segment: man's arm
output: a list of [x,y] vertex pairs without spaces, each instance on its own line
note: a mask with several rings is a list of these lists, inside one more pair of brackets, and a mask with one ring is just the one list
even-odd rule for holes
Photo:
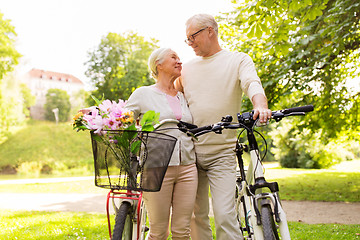
[[259,115],[259,119],[261,123],[266,123],[268,119],[270,119],[272,112],[268,107],[267,99],[265,96],[265,95],[258,93],[253,96],[251,100],[254,108],[254,114],[253,119],[255,120]]

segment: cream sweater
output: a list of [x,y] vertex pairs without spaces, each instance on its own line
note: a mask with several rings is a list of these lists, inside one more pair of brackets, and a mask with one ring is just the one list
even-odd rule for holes
[[[137,89],[132,93],[127,102],[125,108],[134,112],[134,118],[140,117],[141,118],[143,114],[149,110],[153,110],[156,112],[160,113],[160,120],[167,119],[177,119],[170,106],[165,93],[163,93],[157,90],[152,86],[144,86]],[[194,145],[192,139],[182,132],[178,130],[176,124],[165,124],[162,128],[177,128],[175,129],[165,130],[159,132],[168,134],[177,138],[177,142],[172,156],[170,161],[169,166],[180,165],[187,165],[195,163],[195,154]],[[181,120],[192,124],[192,117],[190,112],[186,101],[183,94],[179,91],[177,95],[179,98],[181,107],[182,115]]]
[[[215,123],[220,121],[223,116],[229,115],[233,115],[233,121],[237,122],[237,115],[240,111],[243,91],[250,99],[256,94],[260,93],[265,95],[261,82],[256,72],[255,66],[251,58],[246,53],[234,53],[226,50],[223,50],[209,57],[198,57],[183,65],[182,78],[182,83],[185,97],[188,102],[189,108],[194,120],[194,123],[200,127],[206,125]],[[225,149],[234,148],[236,139],[236,130],[224,130],[222,134],[209,133],[199,137],[199,142],[195,142],[195,148],[197,153],[213,154]]]

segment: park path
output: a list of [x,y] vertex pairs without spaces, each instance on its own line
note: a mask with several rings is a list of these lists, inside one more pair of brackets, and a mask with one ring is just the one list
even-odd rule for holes
[[[105,213],[106,211],[105,205],[106,201],[106,196],[97,194],[72,194],[50,193],[0,193],[0,209],[14,210],[55,211],[87,212],[98,213]],[[287,216],[288,221],[297,221],[312,224],[327,223],[350,224],[360,224],[360,203],[326,202],[294,201],[283,201],[282,204]]]

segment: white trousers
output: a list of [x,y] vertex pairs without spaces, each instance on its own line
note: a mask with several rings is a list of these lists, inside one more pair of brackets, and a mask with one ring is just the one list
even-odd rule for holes
[[202,154],[197,154],[198,180],[198,188],[194,210],[194,212],[191,223],[191,240],[208,240],[213,239],[209,219],[209,185],[212,200],[215,222],[217,240],[236,240],[243,239],[236,216],[235,205],[236,169],[236,159],[234,151],[229,149],[229,151],[214,155]]

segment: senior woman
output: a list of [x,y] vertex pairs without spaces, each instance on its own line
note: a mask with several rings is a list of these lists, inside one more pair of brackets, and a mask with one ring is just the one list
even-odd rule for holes
[[[190,221],[196,197],[197,183],[197,171],[195,163],[195,154],[193,142],[190,137],[176,129],[166,130],[167,134],[174,136],[178,139],[160,190],[159,192],[144,192],[143,196],[148,213],[150,228],[149,239],[163,240],[167,239],[169,233],[169,229],[170,211],[171,213],[171,225],[172,239],[181,240],[190,239]],[[182,64],[177,54],[169,48],[159,48],[153,52],[149,58],[148,64],[152,75],[156,82],[154,85],[141,87],[135,90],[129,98],[125,107],[129,110],[133,111],[135,118],[140,117],[149,110],[153,110],[160,113],[160,120],[165,119],[175,119],[187,122],[192,123],[192,117],[183,94],[174,88],[174,80],[181,76]]]

